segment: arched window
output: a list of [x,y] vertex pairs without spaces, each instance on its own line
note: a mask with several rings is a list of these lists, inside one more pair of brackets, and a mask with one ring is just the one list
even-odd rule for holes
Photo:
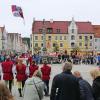
[[71,44],[71,47],[74,47],[75,45],[75,43],[73,41]]

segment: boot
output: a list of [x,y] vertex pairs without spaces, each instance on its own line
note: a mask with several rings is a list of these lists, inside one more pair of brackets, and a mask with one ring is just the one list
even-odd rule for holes
[[20,97],[22,97],[21,88],[18,89]]

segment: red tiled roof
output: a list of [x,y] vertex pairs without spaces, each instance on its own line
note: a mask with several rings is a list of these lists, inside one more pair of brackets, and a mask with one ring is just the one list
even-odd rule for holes
[[[60,29],[62,31],[59,33],[68,33],[68,26],[69,26],[71,21],[53,21],[52,23],[49,21],[45,21],[46,28],[52,28],[53,29],[53,33],[57,33],[57,29]],[[93,33],[93,28],[91,22],[76,22],[78,29],[78,33]],[[43,21],[35,21],[32,28],[32,32],[35,33],[39,33],[39,29],[42,29],[43,27]]]
[[99,38],[100,38],[100,25],[93,25],[94,32],[94,34],[95,32],[94,37]]
[[93,28],[91,22],[76,22],[76,23],[78,27],[78,33],[94,33]]

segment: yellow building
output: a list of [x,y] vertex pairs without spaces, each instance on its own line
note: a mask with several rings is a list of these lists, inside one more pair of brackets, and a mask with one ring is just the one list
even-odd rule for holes
[[[66,50],[67,50],[68,53],[71,53],[71,51],[76,50],[80,51],[81,53],[88,52],[93,52],[94,48],[94,35],[93,28],[91,22],[75,22],[73,18],[72,17],[72,21],[52,21],[54,20],[48,21],[36,21],[36,19],[33,23],[32,28],[32,48],[35,49],[33,48],[38,48],[38,46],[41,50],[43,46],[44,41],[43,43],[44,38],[43,35],[44,37],[43,33],[45,28],[45,35],[46,33],[45,38],[46,38],[45,41],[46,47],[48,52],[53,52],[57,45],[57,48],[58,46],[60,52],[62,52]],[[45,27],[44,25],[45,22]]]

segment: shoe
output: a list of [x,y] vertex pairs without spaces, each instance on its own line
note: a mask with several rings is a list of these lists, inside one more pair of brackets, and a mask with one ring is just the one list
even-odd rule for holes
[[46,96],[47,96],[47,97],[51,95],[47,94],[43,95]]

